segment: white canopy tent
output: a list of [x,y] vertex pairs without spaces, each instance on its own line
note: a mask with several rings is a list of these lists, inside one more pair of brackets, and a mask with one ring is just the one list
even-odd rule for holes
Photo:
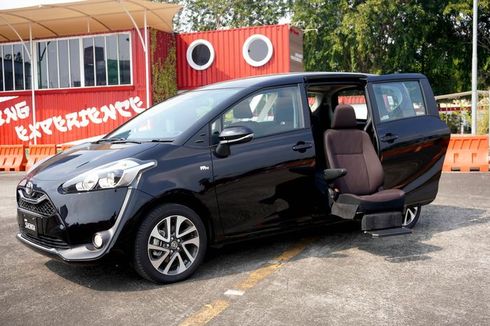
[[[113,32],[135,28],[138,34],[145,56],[146,94],[146,106],[149,107],[150,92],[149,55],[147,27],[151,27],[166,32],[172,32],[172,21],[175,14],[180,10],[181,6],[176,4],[158,3],[147,0],[18,0],[6,2],[0,2],[0,42],[6,42],[21,41],[29,58],[33,62],[33,40],[40,39],[94,33],[100,33]],[[31,65],[31,81],[33,124],[36,124],[35,102],[34,65]],[[144,30],[144,34],[141,33],[140,28]]]

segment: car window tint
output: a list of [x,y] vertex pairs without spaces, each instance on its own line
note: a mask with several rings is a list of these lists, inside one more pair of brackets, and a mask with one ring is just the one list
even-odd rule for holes
[[234,106],[222,115],[223,128],[234,126],[244,126],[250,128],[254,133],[255,138],[297,129],[304,127],[304,121],[299,87],[293,86],[266,90],[252,95]]
[[426,114],[426,108],[419,82],[415,81],[407,81],[405,82],[398,82],[374,84],[373,87],[380,121],[382,122],[417,116]]
[[187,130],[191,127],[204,116],[241,89],[228,88],[228,89],[207,89],[186,92],[171,98],[154,106],[150,109],[144,111],[137,116],[105,137],[108,138],[122,138],[128,140],[137,140],[144,141],[156,139],[172,140]]

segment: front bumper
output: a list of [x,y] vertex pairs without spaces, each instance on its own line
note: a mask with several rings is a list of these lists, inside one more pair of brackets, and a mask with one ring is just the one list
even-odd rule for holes
[[132,218],[135,214],[151,197],[147,194],[130,187],[126,193],[122,206],[115,220],[115,222],[109,229],[97,232],[103,235],[104,242],[101,248],[95,248],[91,242],[82,244],[69,245],[62,247],[57,247],[41,242],[25,233],[21,232],[17,233],[17,239],[23,244],[39,253],[53,258],[57,258],[67,262],[85,262],[97,260],[101,258],[109,252],[116,242],[119,235],[127,221]]
[[85,261],[89,261],[96,260],[102,257],[106,252],[101,250],[97,250],[90,244],[84,245],[80,245],[67,249],[63,249],[48,247],[39,244],[30,239],[23,234],[19,232],[16,237],[22,243],[31,249],[35,250],[37,252],[52,258],[56,258],[61,259],[68,262]]

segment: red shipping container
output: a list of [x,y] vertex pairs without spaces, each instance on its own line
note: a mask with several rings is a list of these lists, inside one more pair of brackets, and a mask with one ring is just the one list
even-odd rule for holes
[[[211,31],[192,33],[185,33],[177,35],[177,82],[179,90],[192,89],[201,86],[221,81],[250,76],[297,71],[303,71],[303,64],[302,31],[287,25],[268,25],[235,29]],[[243,47],[248,38],[257,34],[266,36],[272,44],[272,56],[268,62],[261,66],[255,67],[247,63],[243,55]],[[187,52],[190,45],[197,40],[204,40],[211,44],[214,50],[214,60],[208,68],[203,70],[197,70],[192,68],[188,61]]]

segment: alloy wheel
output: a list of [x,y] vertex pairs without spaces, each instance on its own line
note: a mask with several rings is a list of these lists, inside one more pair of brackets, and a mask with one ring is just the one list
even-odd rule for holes
[[420,206],[410,206],[412,207],[407,207],[404,214],[403,226],[407,226],[414,222],[418,215],[420,208]]
[[163,219],[153,228],[148,240],[147,247],[148,255],[150,262],[157,271],[165,275],[178,275],[186,271],[194,262],[199,252],[200,241],[199,237],[199,233],[196,227],[192,221],[184,216],[180,215],[171,215]]

